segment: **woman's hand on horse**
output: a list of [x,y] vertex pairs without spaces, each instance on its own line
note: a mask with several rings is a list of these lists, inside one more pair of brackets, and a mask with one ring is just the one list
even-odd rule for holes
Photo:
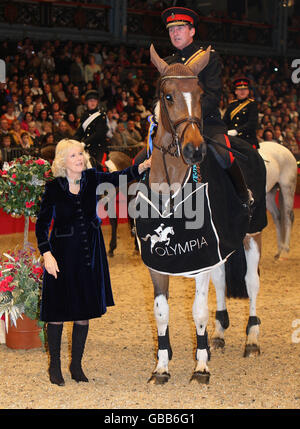
[[139,164],[138,169],[139,174],[141,174],[146,170],[151,167],[151,163],[152,155],[151,157],[143,162],[144,163]]
[[48,273],[52,275],[57,279],[57,272],[59,272],[59,270],[56,259],[53,256],[50,251],[43,253],[45,268]]

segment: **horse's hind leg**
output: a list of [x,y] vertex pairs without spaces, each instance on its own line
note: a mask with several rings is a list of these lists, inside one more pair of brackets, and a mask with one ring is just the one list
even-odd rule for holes
[[229,320],[228,313],[226,307],[225,288],[226,290],[225,264],[221,264],[223,265],[218,266],[211,271],[211,279],[214,285],[216,292],[216,297],[217,305],[215,325],[215,330],[213,335],[211,344],[213,349],[217,349],[224,348],[225,345],[224,334],[225,329],[227,329],[229,325]]
[[279,258],[282,250],[282,237],[281,218],[281,214],[279,208],[277,207],[276,200],[275,200],[278,187],[276,184],[266,195],[266,206],[270,213],[273,219],[276,228],[277,242],[278,252],[275,256],[276,259]]
[[157,356],[158,360],[157,365],[148,382],[152,384],[164,384],[169,380],[170,376],[168,368],[168,364],[172,357],[172,351],[169,338],[169,329],[168,331],[169,317],[168,292],[169,282],[169,276],[160,274],[149,269],[154,287],[154,293],[155,297],[154,302],[154,313],[157,325],[158,341],[158,351]]
[[247,290],[250,302],[249,318],[246,330],[247,338],[246,345],[244,353],[244,357],[247,357],[251,355],[260,355],[260,349],[258,340],[260,319],[256,315],[256,301],[260,283],[258,269],[261,251],[261,233],[252,236],[247,235],[244,241],[245,249],[245,253],[247,264],[247,271],[245,279]]
[[295,186],[291,185],[281,185],[280,190],[279,199],[281,215],[281,220],[282,242],[283,240],[282,247],[282,252],[288,253],[290,249],[290,239],[294,218],[293,206],[294,204],[294,194]]
[[208,384],[209,382],[210,375],[207,363],[210,358],[210,352],[209,348],[206,328],[208,320],[208,308],[207,301],[210,276],[210,272],[196,276],[196,292],[193,307],[193,316],[196,327],[197,341],[197,345],[196,356],[197,364],[190,381],[196,380],[200,383]]

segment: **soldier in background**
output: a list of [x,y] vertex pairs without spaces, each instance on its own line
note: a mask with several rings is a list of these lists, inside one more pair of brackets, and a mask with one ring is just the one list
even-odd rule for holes
[[249,97],[250,89],[249,91],[250,84],[249,80],[245,78],[241,78],[234,81],[233,85],[235,90],[236,99],[230,103],[224,115],[223,120],[226,124],[228,128],[228,135],[237,136],[251,144],[256,149],[260,146],[256,136],[256,133],[258,125],[258,109],[256,101],[252,98]]
[[108,129],[106,119],[106,114],[99,109],[99,100],[97,91],[93,90],[89,90],[85,95],[85,101],[88,108],[81,118],[80,124],[73,138],[80,141],[84,142],[86,146],[86,149],[90,156],[92,165],[99,170],[103,170],[101,164],[107,145],[107,133]]

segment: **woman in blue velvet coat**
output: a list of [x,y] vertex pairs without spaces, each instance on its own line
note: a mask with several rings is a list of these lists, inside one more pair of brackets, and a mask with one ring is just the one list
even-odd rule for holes
[[[44,272],[40,319],[47,322],[47,333],[50,358],[49,375],[52,383],[64,386],[64,380],[61,372],[60,357],[61,339],[64,321],[74,321],[72,336],[72,358],[70,367],[71,377],[77,381],[88,381],[81,367],[81,363],[89,326],[89,319],[99,317],[106,312],[106,307],[114,305],[105,246],[100,226],[101,222],[97,216],[96,211],[97,200],[96,189],[99,184],[106,182],[119,186],[119,175],[126,175],[128,183],[137,178],[145,170],[150,167],[152,161],[148,160],[138,166],[133,166],[124,170],[111,173],[98,172],[90,167],[88,154],[84,150],[84,144],[74,140],[64,139],[58,143],[52,169],[55,179],[46,184],[36,225],[36,235],[39,249],[44,259],[45,268]],[[49,238],[49,230],[53,220],[53,227]]]

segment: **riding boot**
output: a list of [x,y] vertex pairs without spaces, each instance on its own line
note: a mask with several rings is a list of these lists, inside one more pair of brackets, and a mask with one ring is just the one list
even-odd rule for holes
[[61,347],[61,339],[63,327],[63,323],[60,324],[48,323],[47,328],[47,333],[48,345],[50,357],[49,374],[51,383],[61,386],[65,384],[61,371],[60,351]]
[[[232,161],[227,150],[225,150],[226,142],[224,139],[224,134],[214,134],[213,139],[209,139],[210,144],[209,147],[213,153],[216,159],[220,165],[228,174],[234,187],[237,194],[244,206],[249,212],[250,217],[251,215],[251,206],[254,202],[253,197],[251,191],[247,187],[244,177],[243,173],[235,159]],[[220,143],[219,145],[216,143]]]
[[74,322],[73,326],[72,339],[72,358],[70,366],[71,377],[78,382],[82,381],[83,382],[88,382],[89,380],[85,375],[83,371],[81,366],[81,362],[83,355],[86,340],[88,332],[89,326],[88,324],[84,325],[79,324]]
[[245,181],[244,176],[239,166],[236,161],[237,160],[234,160],[229,168],[226,169],[229,175],[233,185],[236,191],[238,196],[242,202],[244,206],[248,208],[250,211],[250,207],[253,203],[254,202],[251,191],[248,189]]

